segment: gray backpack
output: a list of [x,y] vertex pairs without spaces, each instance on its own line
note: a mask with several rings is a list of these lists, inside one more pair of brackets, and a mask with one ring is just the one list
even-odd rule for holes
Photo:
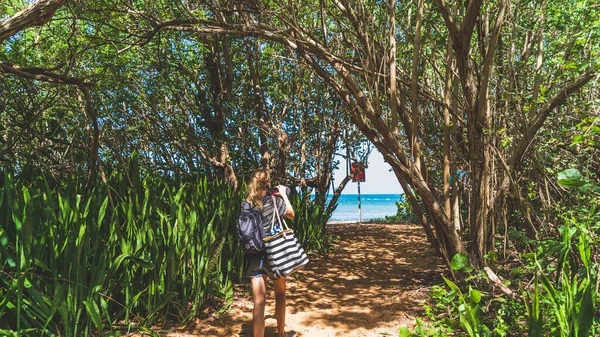
[[265,246],[263,240],[266,236],[262,221],[261,211],[252,207],[246,200],[242,204],[242,208],[238,220],[238,230],[240,242],[246,254],[250,255],[255,254],[260,254],[265,252]]

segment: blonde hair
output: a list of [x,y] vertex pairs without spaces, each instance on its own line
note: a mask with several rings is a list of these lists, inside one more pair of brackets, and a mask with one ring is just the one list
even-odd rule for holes
[[270,174],[268,170],[264,169],[256,169],[253,173],[250,181],[248,185],[248,196],[246,200],[255,208],[262,210],[263,206],[263,198],[270,182]]

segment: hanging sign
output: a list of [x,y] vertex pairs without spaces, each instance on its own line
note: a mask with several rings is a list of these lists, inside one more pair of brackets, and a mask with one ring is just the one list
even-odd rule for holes
[[351,164],[352,180],[354,182],[365,182],[365,165],[359,162],[355,162]]

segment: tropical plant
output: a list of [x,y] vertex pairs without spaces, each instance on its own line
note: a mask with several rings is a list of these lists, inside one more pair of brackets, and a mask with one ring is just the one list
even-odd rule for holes
[[[406,328],[401,331],[409,336],[442,336],[459,329],[471,336],[484,336],[488,335],[507,336],[519,335],[538,336],[567,336],[588,337],[595,336],[598,332],[597,326],[600,321],[596,314],[600,301],[595,291],[600,284],[598,277],[600,267],[594,258],[597,254],[600,214],[598,206],[598,188],[583,177],[577,169],[567,169],[557,175],[557,183],[574,191],[577,207],[563,209],[564,225],[558,229],[560,239],[551,238],[528,243],[535,251],[524,254],[522,263],[527,263],[524,273],[516,276],[525,280],[520,286],[527,288],[522,291],[522,302],[512,298],[487,300],[474,287],[479,276],[473,275],[467,277],[467,292],[463,293],[456,283],[444,278],[447,287],[436,286],[432,288],[432,304],[425,303],[430,327],[412,332]],[[452,270],[465,270],[469,268],[467,256],[457,254],[451,262]],[[488,312],[484,314],[480,307],[488,307]]]
[[[586,183],[579,171],[575,169],[568,169],[559,173],[557,179],[558,184],[576,191],[582,201],[586,201],[587,205],[566,212],[564,225],[559,228],[560,240],[549,239],[542,242],[533,257],[534,269],[534,293],[527,308],[530,319],[529,333],[533,336],[542,336],[542,331],[552,330],[556,335],[565,336],[587,337],[595,334],[596,330],[594,326],[596,308],[600,303],[594,293],[600,284],[598,279],[599,267],[598,263],[593,257],[596,253],[592,247],[596,247],[598,243],[598,220],[600,220],[600,212],[598,208],[598,189],[590,183]],[[541,298],[543,303],[548,303],[549,311],[545,315],[551,322],[545,322],[539,305]]]
[[295,219],[291,222],[298,239],[304,248],[308,250],[323,253],[327,253],[331,247],[333,237],[328,231],[326,225],[336,207],[330,210],[324,209],[323,205],[317,201],[308,193],[300,193],[293,196],[291,202],[295,212]]
[[88,335],[94,332],[110,333],[121,329],[120,322],[129,330],[136,325],[167,321],[173,318],[184,321],[199,314],[212,298],[231,301],[234,282],[240,282],[243,259],[238,245],[235,225],[240,197],[227,185],[221,182],[210,183],[205,179],[185,181],[175,178],[158,177],[143,173],[132,164],[129,171],[110,175],[109,184],[91,190],[87,196],[79,193],[83,188],[82,182],[74,179],[68,187],[57,185],[41,176],[32,181],[22,179],[15,181],[10,173],[4,173],[1,195],[0,216],[7,221],[1,232],[2,252],[0,280],[4,297],[0,304],[1,329],[42,334],[60,334],[68,336]]
[[396,222],[417,222],[418,220],[417,214],[414,211],[410,202],[406,198],[402,198],[402,200],[396,202],[397,211],[396,215],[392,216],[385,216],[385,220]]

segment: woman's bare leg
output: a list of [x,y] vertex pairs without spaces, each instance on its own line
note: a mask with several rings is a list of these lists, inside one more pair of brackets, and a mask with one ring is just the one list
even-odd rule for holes
[[281,336],[285,336],[285,327],[286,305],[286,277],[282,277],[274,280],[274,287],[276,302],[275,315],[277,322],[278,334]]
[[264,337],[265,327],[265,316],[266,294],[266,275],[262,275],[262,277],[255,277],[251,279],[252,290],[253,294],[253,301],[254,305],[253,310],[253,333],[254,337]]

